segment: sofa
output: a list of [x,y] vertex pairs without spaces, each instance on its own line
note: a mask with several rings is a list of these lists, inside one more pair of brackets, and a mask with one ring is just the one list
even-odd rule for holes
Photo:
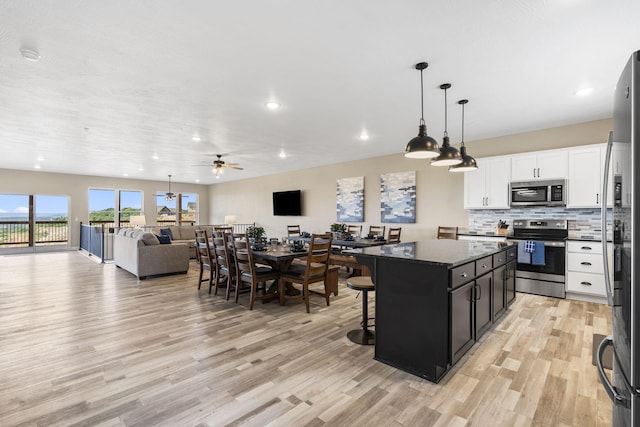
[[144,279],[149,276],[173,273],[187,273],[189,266],[189,248],[187,244],[171,242],[167,244],[161,244],[159,239],[152,233],[142,230],[122,228],[114,236],[113,256],[115,265],[135,275],[140,279]]
[[182,243],[187,245],[189,249],[189,257],[196,259],[195,236],[195,230],[204,229],[207,231],[207,235],[210,236],[214,226],[188,225],[184,225],[182,226],[157,226],[151,228],[151,232],[157,235],[165,234],[170,236],[172,243]]

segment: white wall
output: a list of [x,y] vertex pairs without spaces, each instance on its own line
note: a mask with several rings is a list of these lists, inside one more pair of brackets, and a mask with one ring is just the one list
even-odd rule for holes
[[[401,153],[405,143],[399,143],[399,154],[361,160],[256,178],[211,185],[209,193],[210,203],[210,223],[222,223],[225,215],[236,215],[239,223],[255,222],[264,227],[269,237],[283,237],[286,233],[286,224],[299,224],[304,231],[315,232],[327,231],[331,223],[336,222],[336,187],[338,178],[365,176],[365,230],[371,224],[380,224],[380,174],[415,170],[417,189],[416,224],[402,224],[402,241],[422,240],[435,237],[437,225],[468,226],[468,216],[463,207],[463,174],[449,173],[446,168],[429,166],[426,160],[407,159]],[[481,157],[606,142],[608,130],[612,128],[612,120],[606,119],[586,123],[468,142],[467,147],[469,154],[475,157]],[[272,215],[272,191],[303,190],[303,217],[276,217]]]
[[[158,192],[166,192],[168,188],[168,181],[152,181],[54,173],[31,171],[0,169],[0,193],[9,194],[24,194],[65,196],[69,197],[69,209],[70,231],[69,239],[71,247],[79,247],[79,227],[80,221],[88,225],[88,192],[89,188],[143,191],[143,207],[147,220],[155,222],[155,216],[156,208],[154,195]],[[172,181],[171,188],[173,192],[192,193],[199,194],[200,223],[206,223],[210,215],[208,208],[210,204],[207,185],[177,183]]]

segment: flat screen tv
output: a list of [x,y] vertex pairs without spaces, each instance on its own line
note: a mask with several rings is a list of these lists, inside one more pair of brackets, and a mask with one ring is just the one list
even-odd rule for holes
[[302,216],[301,190],[294,190],[293,191],[273,192],[273,216]]

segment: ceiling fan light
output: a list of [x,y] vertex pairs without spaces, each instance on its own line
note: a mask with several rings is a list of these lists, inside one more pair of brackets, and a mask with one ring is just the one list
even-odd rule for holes
[[404,156],[408,158],[424,159],[437,157],[440,154],[438,142],[433,138],[427,135],[426,126],[424,123],[419,126],[419,135],[410,140],[406,147]]

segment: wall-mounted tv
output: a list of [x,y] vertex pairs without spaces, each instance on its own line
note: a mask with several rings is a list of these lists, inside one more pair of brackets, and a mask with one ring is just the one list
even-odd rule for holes
[[301,190],[292,190],[294,191],[273,192],[273,216],[302,216],[302,209]]

